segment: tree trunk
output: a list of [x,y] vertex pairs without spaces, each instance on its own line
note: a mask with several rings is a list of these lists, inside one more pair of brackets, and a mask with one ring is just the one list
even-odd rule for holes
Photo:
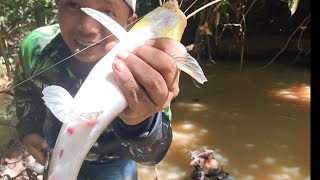
[[0,54],[3,56],[5,65],[6,66],[7,74],[8,77],[10,81],[11,81],[13,77],[12,70],[10,64],[9,59],[6,52],[6,46],[5,41],[2,35],[1,30],[0,32]]
[[46,24],[45,20],[45,16],[43,15],[45,10],[46,10],[42,5],[41,3],[36,3],[34,10],[35,10],[34,13],[34,15],[37,28],[38,27],[44,26]]

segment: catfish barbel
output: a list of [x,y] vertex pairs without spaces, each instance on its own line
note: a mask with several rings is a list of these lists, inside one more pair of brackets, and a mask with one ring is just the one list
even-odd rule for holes
[[[172,0],[153,10],[136,23],[128,32],[106,15],[98,11],[88,8],[81,8],[84,12],[104,25],[119,39],[119,43],[108,52],[93,68],[75,96],[74,98],[62,87],[53,85],[48,87],[43,90],[43,99],[50,110],[63,124],[57,139],[49,166],[49,179],[61,179],[76,180],[81,166],[90,149],[96,141],[99,136],[107,127],[117,115],[121,113],[127,106],[126,100],[113,76],[112,63],[118,53],[125,50],[132,51],[138,46],[143,44],[150,39],[165,37],[180,41],[187,24],[187,18],[180,9],[176,0]],[[201,68],[195,59],[188,54],[184,46],[181,43],[181,48],[185,49],[185,57],[175,58],[178,68],[185,72],[202,84],[207,81]]]

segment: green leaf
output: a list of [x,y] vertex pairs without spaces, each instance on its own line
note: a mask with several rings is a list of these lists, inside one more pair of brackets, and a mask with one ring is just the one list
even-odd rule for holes
[[3,22],[7,19],[5,16],[0,16],[0,21],[4,21]]
[[295,13],[299,3],[299,0],[288,0],[288,6],[290,10],[291,14],[291,16]]

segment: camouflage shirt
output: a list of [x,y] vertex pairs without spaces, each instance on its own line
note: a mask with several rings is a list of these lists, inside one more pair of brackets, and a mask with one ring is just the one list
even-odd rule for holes
[[[63,40],[58,25],[52,25],[38,28],[32,31],[23,41],[20,47],[19,55],[14,80],[14,85],[18,85],[15,89],[16,113],[19,121],[16,126],[19,138],[23,138],[26,134],[36,133],[47,139],[49,146],[53,146],[56,140],[62,124],[46,107],[42,99],[42,91],[46,86],[53,85],[58,85],[68,90],[70,94],[74,96],[77,92],[84,80],[76,76],[69,70],[70,58],[64,61],[60,61],[71,55],[69,49]],[[171,120],[171,113],[170,108],[168,108],[150,117],[141,124],[134,126],[125,125],[120,118],[116,118],[106,130],[100,136],[97,141],[99,143],[106,143],[112,146],[108,151],[101,154],[112,154],[119,151],[119,148],[123,148],[131,158],[141,163],[149,165],[153,165],[159,162],[165,155],[172,141],[172,132],[170,124]]]

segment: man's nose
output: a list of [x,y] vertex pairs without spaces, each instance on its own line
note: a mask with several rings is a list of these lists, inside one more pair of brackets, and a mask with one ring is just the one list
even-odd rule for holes
[[99,29],[101,25],[94,19],[84,13],[83,13],[80,18],[79,25],[78,23],[77,30],[80,32],[84,35],[95,35],[99,33]]

